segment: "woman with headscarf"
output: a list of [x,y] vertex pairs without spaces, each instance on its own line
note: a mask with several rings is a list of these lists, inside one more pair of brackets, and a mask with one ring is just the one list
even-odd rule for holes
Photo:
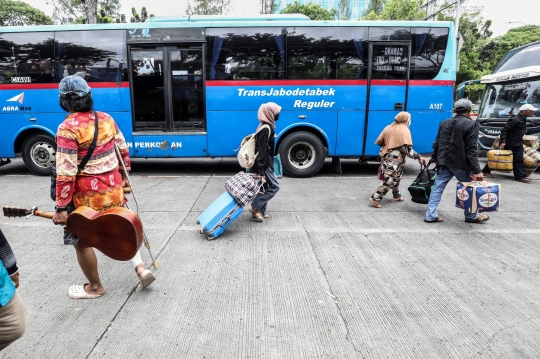
[[256,196],[252,202],[250,211],[253,218],[259,222],[264,222],[264,219],[270,217],[267,213],[267,204],[276,194],[280,188],[278,180],[273,168],[274,154],[275,122],[278,120],[281,108],[277,103],[270,102],[261,105],[258,111],[258,119],[260,123],[257,129],[256,141],[258,154],[253,167],[253,173],[265,178],[264,192]]
[[412,137],[409,128],[411,121],[411,116],[408,112],[402,111],[394,118],[394,122],[386,127],[381,133],[375,142],[382,147],[380,151],[381,161],[381,167],[384,178],[384,180],[370,198],[371,203],[378,208],[382,207],[380,202],[389,190],[392,190],[393,196],[392,202],[400,202],[404,201],[399,190],[399,184],[403,174],[403,171],[407,156],[418,160],[419,163],[425,163],[424,158],[412,149]]

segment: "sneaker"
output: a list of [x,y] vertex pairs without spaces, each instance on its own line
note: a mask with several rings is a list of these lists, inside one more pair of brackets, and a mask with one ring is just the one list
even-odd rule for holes
[[250,209],[251,214],[253,219],[254,219],[258,222],[264,222],[264,218],[262,214],[261,213],[256,211],[252,209]]
[[526,178],[522,178],[524,179],[517,179],[515,180],[521,182],[525,183],[529,183],[533,180]]

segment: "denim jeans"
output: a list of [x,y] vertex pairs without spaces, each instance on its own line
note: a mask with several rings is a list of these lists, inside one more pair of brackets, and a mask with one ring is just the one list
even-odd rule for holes
[[262,215],[266,215],[267,206],[268,202],[276,195],[280,188],[278,180],[272,168],[266,168],[265,171],[265,176],[266,182],[264,186],[265,192],[256,196],[253,200],[251,204],[251,208],[256,211],[261,213]]
[[[433,220],[438,217],[437,208],[441,200],[442,194],[447,184],[454,176],[461,182],[469,182],[473,180],[467,175],[466,170],[452,167],[439,166],[438,173],[429,198],[428,206],[428,210],[426,213],[426,220]],[[478,215],[478,213],[469,213],[465,210],[465,219],[470,220],[475,219]]]

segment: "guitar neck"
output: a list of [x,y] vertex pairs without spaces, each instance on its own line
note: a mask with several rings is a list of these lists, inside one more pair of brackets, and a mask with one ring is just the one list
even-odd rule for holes
[[52,219],[54,215],[54,213],[50,212],[43,212],[45,211],[36,210],[34,213],[35,216],[37,216],[45,218]]

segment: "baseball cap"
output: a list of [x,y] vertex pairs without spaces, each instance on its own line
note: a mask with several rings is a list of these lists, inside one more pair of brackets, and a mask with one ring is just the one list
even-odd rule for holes
[[89,93],[91,89],[88,85],[86,81],[80,76],[73,75],[65,77],[60,81],[59,88],[60,95],[61,97],[74,99],[84,97]]
[[470,100],[463,98],[455,102],[454,109],[454,110],[463,109],[461,110],[466,110],[473,107],[473,103]]
[[539,108],[535,108],[533,105],[529,104],[524,104],[526,105],[521,106],[519,110],[520,112],[523,111],[531,110],[532,111],[537,111],[538,109]]

